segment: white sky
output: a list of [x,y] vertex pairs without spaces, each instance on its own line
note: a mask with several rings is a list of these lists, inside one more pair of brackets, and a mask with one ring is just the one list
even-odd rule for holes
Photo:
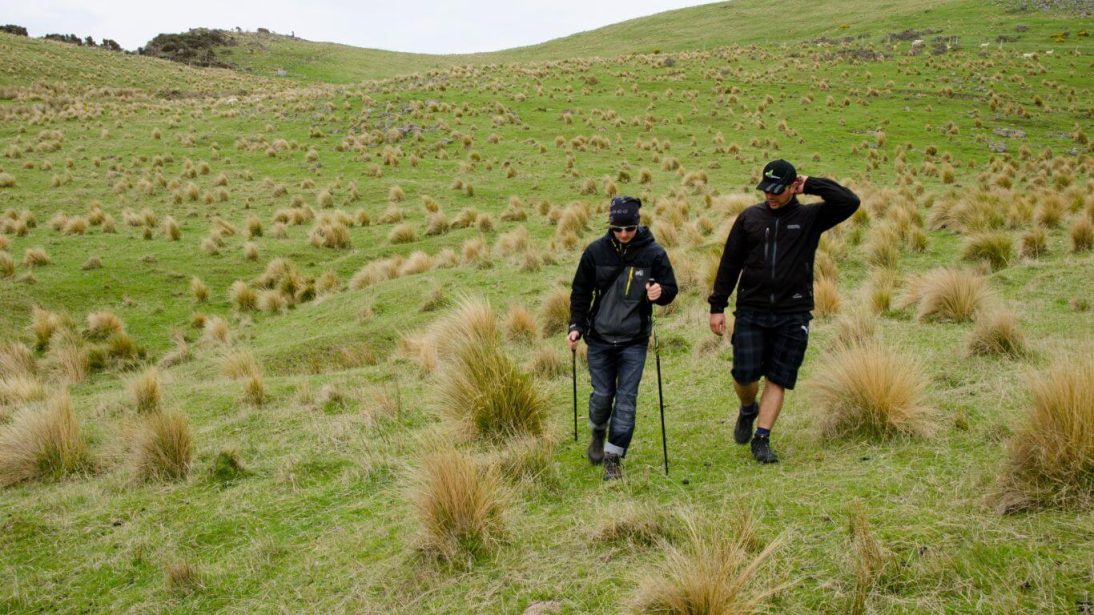
[[124,49],[133,50],[144,45],[157,34],[182,32],[195,27],[254,30],[260,27],[314,41],[334,42],[361,47],[424,53],[463,53],[498,50],[544,42],[552,39],[667,10],[709,3],[702,0],[507,0],[466,1],[420,0],[307,0],[0,0],[0,22],[24,26],[33,38],[49,33],[74,34],[82,38],[90,35],[99,43],[104,37],[116,40]]

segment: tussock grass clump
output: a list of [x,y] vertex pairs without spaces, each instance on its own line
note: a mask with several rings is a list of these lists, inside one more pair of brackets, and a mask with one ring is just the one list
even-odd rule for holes
[[414,242],[418,240],[418,236],[417,231],[413,225],[405,223],[394,226],[388,236],[389,242],[393,244],[401,244]]
[[89,313],[86,318],[87,326],[87,335],[93,339],[104,339],[114,334],[124,331],[124,326],[122,322],[113,312],[105,311]]
[[0,278],[10,278],[14,276],[16,269],[16,265],[15,261],[9,253],[4,251],[0,250]]
[[157,368],[152,367],[129,382],[128,387],[138,413],[152,413],[160,411],[162,398],[162,389]]
[[193,440],[186,415],[181,412],[171,411],[153,413],[145,417],[137,433],[132,453],[131,463],[136,477],[140,480],[177,480],[185,478],[190,470],[193,452]]
[[1088,353],[1081,356],[1061,359],[1048,370],[1028,377],[1033,400],[1031,410],[1008,445],[1007,473],[1003,480],[1005,489],[999,509],[1008,511],[1039,507],[1053,507],[1089,509],[1094,503],[1094,354]]
[[90,256],[81,266],[81,270],[86,271],[97,270],[102,268],[102,263],[101,259],[97,256]]
[[30,327],[36,339],[36,349],[41,350],[47,348],[54,333],[63,327],[63,320],[58,314],[44,309],[38,306],[32,306],[32,321]]
[[552,346],[545,346],[537,349],[533,355],[531,363],[531,372],[541,379],[549,380],[562,377],[568,373],[567,368],[558,350]]
[[244,281],[240,280],[236,280],[231,286],[229,290],[229,298],[234,307],[240,311],[254,311],[257,307],[257,292]]
[[624,501],[612,503],[610,514],[606,512],[597,516],[600,521],[592,530],[591,537],[594,541],[610,545],[625,545],[641,547],[652,547],[663,541],[672,541],[682,530],[680,516],[668,513],[664,508],[647,503],[642,504],[632,501]]
[[993,270],[1005,268],[1013,258],[1013,241],[1009,233],[1002,231],[994,231],[975,234],[967,240],[962,249],[962,257],[966,260],[975,261],[980,260],[987,261]]
[[13,373],[0,376],[0,419],[6,419],[4,410],[5,406],[19,405],[27,402],[43,400],[46,396],[45,388],[35,375],[23,373]]
[[1047,234],[1044,228],[1040,227],[1034,227],[1023,234],[1020,240],[1019,251],[1020,256],[1026,258],[1037,258],[1047,253]]
[[817,280],[814,284],[814,295],[815,313],[818,318],[823,319],[828,319],[840,312],[842,302],[836,282],[830,278],[822,277]]
[[785,589],[786,585],[764,586],[757,577],[760,569],[780,545],[778,540],[772,542],[754,556],[749,551],[754,540],[751,517],[739,521],[738,532],[727,532],[725,527],[691,518],[684,523],[685,538],[682,545],[666,544],[664,561],[646,570],[639,580],[639,589],[633,601],[635,612],[652,614],[753,613],[767,597]]
[[840,316],[837,321],[837,332],[833,342],[836,348],[846,348],[863,345],[874,338],[877,325],[877,318],[871,311],[860,309]]
[[438,387],[438,401],[440,410],[468,429],[474,436],[495,442],[521,435],[540,435],[545,427],[547,412],[547,402],[535,385],[531,376],[519,370],[502,348],[495,315],[489,304],[466,299],[461,301],[453,313],[443,320],[443,332],[438,341],[444,362]]
[[943,268],[930,271],[910,281],[908,291],[903,300],[903,306],[917,305],[917,319],[921,321],[941,321],[964,322],[970,321],[984,307],[989,298],[989,290],[983,277],[964,270]]
[[25,248],[23,262],[26,267],[31,268],[48,265],[52,262],[44,248],[36,247],[38,248]]
[[561,482],[557,464],[554,460],[554,454],[557,448],[557,441],[546,436],[524,436],[508,442],[499,457],[497,463],[501,476],[511,483],[525,482],[537,488],[557,488]]
[[214,316],[204,320],[202,327],[203,331],[203,339],[211,343],[224,344],[228,344],[230,333],[229,323],[223,318],[218,316]]
[[52,338],[48,354],[49,362],[53,369],[69,382],[78,383],[86,379],[91,367],[90,356],[87,348],[80,337],[67,328],[59,330],[59,333]]
[[1069,233],[1072,244],[1072,251],[1078,253],[1088,251],[1094,248],[1094,224],[1088,216],[1084,215],[1080,215],[1069,229]]
[[421,547],[424,551],[448,562],[457,563],[457,558],[474,557],[487,552],[500,543],[505,534],[504,514],[507,503],[497,471],[491,467],[480,468],[470,453],[451,449],[425,453],[410,499],[422,528]]
[[975,326],[966,339],[966,352],[970,355],[1009,355],[1015,357],[1020,357],[1028,354],[1028,347],[1020,324],[1013,312],[1003,309],[996,309],[991,312],[979,315],[976,320]]
[[87,443],[81,434],[68,392],[64,391],[50,399],[44,407],[29,406],[20,411],[9,424],[0,428],[0,486],[5,487],[31,480],[55,477],[91,469],[92,461]]
[[252,374],[247,376],[244,385],[244,401],[250,405],[255,406],[261,406],[267,399],[267,395],[263,378],[261,374]]
[[38,373],[37,363],[32,352],[25,344],[15,341],[0,344],[0,379],[12,376],[32,376]]
[[812,378],[811,387],[816,405],[821,435],[826,438],[838,438],[858,435],[875,438],[886,438],[900,435],[927,436],[935,432],[934,411],[925,404],[924,394],[928,381],[921,368],[910,358],[877,343],[869,343],[836,350],[821,370]]
[[548,293],[541,304],[541,315],[542,331],[545,336],[555,335],[566,331],[570,317],[570,294],[566,288],[558,287]]
[[202,280],[195,276],[190,279],[190,290],[196,301],[200,303],[203,303],[207,301],[209,296],[209,289]]
[[538,336],[537,326],[533,316],[528,311],[523,305],[515,304],[509,308],[504,325],[507,338],[514,341],[526,342],[530,342]]
[[351,246],[349,230],[344,224],[337,222],[331,222],[327,223],[319,223],[312,229],[309,236],[309,240],[312,245],[316,247],[324,247],[336,249],[345,249]]

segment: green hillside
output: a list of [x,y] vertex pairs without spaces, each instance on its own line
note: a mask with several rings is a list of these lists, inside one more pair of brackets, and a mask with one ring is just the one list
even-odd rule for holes
[[[675,11],[523,49],[445,58],[376,52],[272,37],[233,47],[253,73],[199,68],[0,34],[0,440],[0,612],[160,612],[552,613],[689,612],[830,613],[1081,613],[1090,609],[1094,515],[1094,222],[1090,19],[1073,11],[1011,11],[1021,3],[920,2],[859,4],[791,2],[775,21],[766,3],[739,2]],[[754,187],[764,162],[782,156],[804,174],[835,178],[863,197],[859,213],[824,236],[814,272],[816,304],[805,365],[771,437],[781,463],[762,467],[733,442],[732,345],[709,332],[707,298],[722,247],[737,213],[761,199]],[[605,483],[585,459],[588,377],[583,350],[571,358],[563,340],[570,281],[583,248],[604,233],[608,200],[617,193],[641,197],[643,222],[667,249],[682,290],[673,305],[655,312],[671,474],[663,472],[655,352],[649,355],[623,481]],[[875,375],[874,396],[840,385],[839,365],[858,357],[858,373]],[[658,608],[665,584],[692,587],[692,610]],[[444,497],[480,496],[467,511],[429,516]],[[521,409],[507,426],[472,416],[470,408]],[[570,360],[575,360],[580,434],[575,443]],[[478,375],[471,389],[455,388],[459,375]]]
[[[280,69],[288,79],[344,83],[383,78],[462,65],[500,64],[551,61],[588,57],[611,57],[639,53],[669,53],[732,46],[759,45],[789,48],[852,41],[878,43],[909,29],[932,32],[925,37],[960,36],[960,44],[971,48],[985,43],[998,45],[1002,36],[1008,49],[1034,50],[1052,43],[1052,34],[1071,32],[1063,47],[1081,46],[1074,11],[1016,10],[1022,3],[939,0],[916,0],[905,2],[864,3],[853,0],[827,2],[743,0],[682,9],[627,21],[535,45],[489,53],[440,55],[400,53],[301,40],[279,35],[250,33],[232,35],[238,44],[218,51],[226,61],[249,73],[274,77]],[[1019,23],[1029,29],[1027,34],[1014,32]]]

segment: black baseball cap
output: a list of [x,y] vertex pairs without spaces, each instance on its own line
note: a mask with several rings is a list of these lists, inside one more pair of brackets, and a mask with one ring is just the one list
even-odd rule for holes
[[779,159],[770,162],[764,167],[761,181],[757,184],[756,189],[767,193],[778,195],[782,193],[786,188],[796,180],[797,176],[794,166],[786,160]]

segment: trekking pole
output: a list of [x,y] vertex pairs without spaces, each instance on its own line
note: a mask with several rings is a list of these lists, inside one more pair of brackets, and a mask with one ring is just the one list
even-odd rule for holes
[[[667,451],[667,442],[664,411],[662,380],[658,341],[654,324],[653,306],[651,304],[651,332],[653,336],[657,374],[659,402],[664,466],[666,476],[669,476],[669,465]],[[654,283],[654,280],[650,279],[650,284]]]
[[576,372],[576,349],[571,349],[572,357],[572,379],[573,401],[574,431],[574,441],[578,442],[577,397]]

